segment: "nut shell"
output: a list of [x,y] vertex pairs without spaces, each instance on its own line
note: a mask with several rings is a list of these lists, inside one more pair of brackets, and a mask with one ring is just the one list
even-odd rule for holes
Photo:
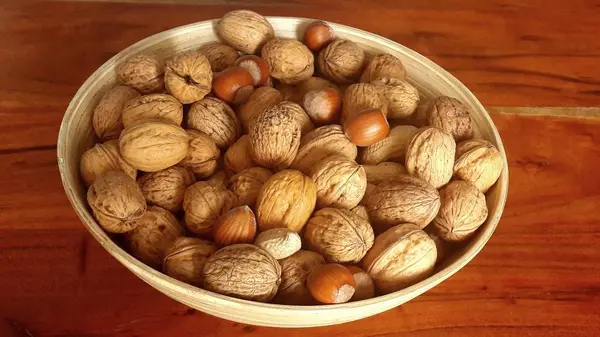
[[406,174],[406,169],[400,164],[393,162],[383,162],[377,165],[363,165],[366,174],[367,182],[375,185],[400,178]]
[[451,136],[442,130],[434,127],[428,127],[419,130],[408,145],[406,154],[405,163],[406,169],[409,174],[425,180],[435,188],[439,188],[449,182],[452,176],[456,144]]
[[316,267],[310,274],[307,279],[307,287],[314,298],[318,301],[326,304],[343,303],[349,301],[354,294],[356,285],[352,273],[345,267],[339,264],[327,264]]
[[86,186],[91,185],[95,179],[107,171],[118,170],[125,172],[129,176],[135,179],[138,171],[124,161],[119,152],[118,143],[115,139],[104,143],[98,143],[92,148],[86,151],[82,156],[80,162],[80,174]]
[[364,67],[365,57],[364,51],[355,43],[351,41],[342,39],[337,39],[333,41],[319,53],[318,60],[318,68],[321,73],[331,80],[337,83],[352,83],[357,81],[361,75]]
[[234,173],[238,173],[244,170],[252,167],[256,165],[251,155],[250,150],[250,139],[248,135],[243,135],[230,147],[226,150],[224,157],[224,163],[227,169]]
[[354,266],[347,266],[348,269],[352,274],[356,285],[355,292],[351,299],[353,301],[357,301],[371,298],[375,297],[375,286],[373,281],[371,277],[362,269],[358,267]]
[[192,232],[199,235],[205,235],[211,233],[212,227],[218,218],[233,207],[236,203],[236,199],[232,192],[203,181],[200,181],[190,186],[186,191],[184,197],[183,206],[185,214],[185,222],[188,229]]
[[427,117],[427,123],[432,126],[439,128],[449,133],[456,141],[471,138],[473,135],[473,127],[472,122],[468,108],[460,101],[454,98],[445,96],[439,96],[430,104],[426,113]]
[[275,36],[273,28],[266,18],[255,12],[248,10],[235,10],[226,14],[218,21],[216,29],[218,36],[228,44],[240,51],[247,54],[256,54],[266,42]]
[[263,302],[268,302],[275,296],[281,282],[281,267],[275,259],[262,249],[250,244],[236,244],[222,248],[209,257],[205,264],[203,272],[205,288],[210,291],[238,298]]
[[477,139],[479,140],[470,140],[459,143],[456,148],[456,160],[454,164],[454,176],[471,183],[477,187],[481,192],[485,193],[497,181],[501,174],[504,164],[501,154],[491,143],[485,140]]
[[311,119],[300,105],[296,103],[287,101],[283,101],[277,105],[282,109],[288,114],[294,117],[296,121],[301,127],[301,136],[313,130],[315,127]]
[[383,91],[379,86],[373,84],[363,83],[357,83],[351,85],[345,90],[342,109],[341,122],[343,124],[351,116],[365,110],[372,109],[379,109],[387,116],[388,104]]
[[183,106],[177,99],[170,95],[166,94],[149,94],[132,99],[126,104],[122,112],[122,120],[125,127],[126,128],[143,121],[152,120],[156,120],[181,125],[183,118]]
[[247,205],[243,205],[232,209],[223,214],[212,227],[212,233],[215,243],[221,246],[226,246],[234,244],[249,243],[253,242],[256,234],[257,228],[255,215]]
[[193,104],[188,113],[187,123],[190,128],[203,132],[213,139],[215,143],[219,148],[224,149],[234,144],[241,134],[240,125],[238,120],[235,114],[228,104],[223,101],[212,97],[207,97]]
[[260,87],[253,91],[253,92],[245,103],[238,109],[238,116],[242,124],[243,131],[248,134],[251,122],[258,113],[281,102],[283,98],[279,91],[273,88],[267,87]]
[[302,81],[293,87],[293,93],[299,97],[297,99],[299,103],[307,92],[314,90],[331,89],[334,89],[341,93],[340,89],[337,85],[330,81],[326,79],[314,76]]
[[141,54],[128,59],[117,69],[117,78],[118,82],[131,87],[137,90],[143,94],[146,94],[163,91],[164,87],[164,68],[162,62],[157,59],[155,55]]
[[179,237],[167,251],[163,263],[163,270],[165,274],[186,283],[199,287],[203,287],[203,269],[208,257],[216,251],[217,247],[212,242],[196,238],[186,237]]
[[383,77],[371,82],[373,84],[381,86],[383,92],[388,104],[388,118],[392,119],[397,118],[406,118],[413,114],[417,109],[420,99],[419,93],[417,89],[407,82],[399,79],[387,77]]
[[198,51],[204,55],[210,63],[211,69],[214,72],[219,72],[224,70],[229,67],[234,65],[239,56],[238,51],[234,48],[228,45],[218,42],[212,42],[199,47]]
[[236,61],[236,65],[245,69],[250,73],[253,79],[253,84],[256,86],[260,86],[266,83],[266,82],[270,77],[268,66],[263,59],[257,56],[253,55],[247,55],[239,57]]
[[303,42],[310,50],[314,52],[318,52],[326,46],[335,39],[335,32],[326,22],[322,21],[313,21],[306,29]]
[[301,140],[299,149],[291,167],[310,175],[310,170],[315,163],[333,154],[337,154],[349,159],[354,160],[357,155],[357,148],[345,135],[340,125],[326,125],[318,128],[304,135]]
[[115,86],[107,91],[100,100],[94,111],[92,119],[92,126],[97,136],[102,140],[106,140],[117,139],[124,128],[121,116],[124,106],[131,100],[141,95],[136,90],[126,86]]
[[202,132],[194,130],[186,130],[189,142],[189,147],[187,155],[179,164],[189,169],[200,179],[206,178],[212,175],[217,167],[220,154],[220,152],[212,138]]
[[385,77],[403,80],[406,78],[406,72],[401,60],[391,54],[383,53],[375,56],[369,63],[364,70],[361,76],[360,82],[368,83]]
[[259,167],[253,167],[244,170],[232,176],[229,181],[228,187],[235,195],[237,197],[238,205],[247,205],[251,207],[255,206],[257,198],[262,187],[269,179],[274,174],[269,170]]
[[384,113],[379,109],[367,109],[352,115],[345,120],[344,125],[344,130],[345,134],[352,143],[358,146],[364,147],[372,145],[384,139],[389,135],[390,129],[388,122]]
[[251,73],[247,69],[237,66],[232,66],[219,73],[215,74],[212,85],[213,93],[220,99],[230,104],[240,104],[246,102],[254,89],[254,85],[253,87],[254,80]]
[[201,100],[210,92],[213,75],[211,70],[211,66],[207,58],[200,51],[185,51],[175,55],[170,59],[166,61],[165,72],[165,85],[168,92],[184,104],[189,104]]
[[261,55],[268,67],[272,77],[286,84],[295,84],[312,76],[314,71],[314,57],[311,51],[301,42],[294,39],[275,38],[268,41],[261,50]]
[[301,239],[298,233],[286,228],[274,228],[260,233],[256,238],[254,244],[266,251],[277,260],[283,259],[288,257],[299,251],[302,245]]
[[143,175],[138,179],[138,183],[147,203],[151,205],[156,205],[172,212],[177,212],[181,210],[185,192],[188,187],[196,181],[192,172],[184,167],[174,166],[163,170],[151,173],[147,173]]
[[276,297],[274,302],[285,304],[313,304],[314,300],[306,285],[306,280],[308,276],[317,266],[325,264],[324,258],[318,253],[306,250],[300,250],[291,256],[279,261],[282,269],[282,280]]
[[302,105],[305,111],[316,124],[321,125],[326,125],[334,123],[338,121],[342,103],[342,97],[338,90],[331,88],[326,88],[324,89],[313,90],[306,93],[302,100]]
[[404,160],[406,151],[410,142],[417,133],[418,129],[411,125],[400,125],[392,128],[388,136],[382,140],[361,150],[358,157],[358,161],[363,164],[372,165],[376,165],[382,162],[390,160]]
[[318,162],[311,170],[311,177],[317,188],[317,207],[321,208],[326,207],[334,207],[347,209],[351,209],[358,205],[365,193],[367,182],[366,174],[364,168],[353,161],[338,155],[332,155]]

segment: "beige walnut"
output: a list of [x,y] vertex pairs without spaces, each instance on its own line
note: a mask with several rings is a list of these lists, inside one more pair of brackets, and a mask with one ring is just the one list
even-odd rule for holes
[[203,287],[203,269],[208,257],[214,253],[217,249],[216,245],[211,241],[188,237],[179,237],[167,251],[163,263],[163,272],[168,275],[183,282],[199,287]]
[[147,54],[140,54],[127,59],[117,70],[117,78],[118,82],[131,87],[137,90],[143,94],[146,94],[164,91],[164,68],[162,63],[156,56]]
[[363,167],[355,162],[339,155],[332,155],[316,163],[311,170],[311,177],[317,188],[317,207],[321,208],[326,207],[334,207],[346,209],[351,209],[358,205],[365,193],[367,183],[367,179],[365,171]]
[[209,178],[209,179],[205,181],[214,186],[225,189],[227,185],[229,178],[228,174],[223,170],[219,169],[212,175]]
[[273,228],[286,227],[296,232],[300,232],[311,215],[316,203],[316,186],[310,178],[295,170],[283,170],[273,175],[262,187],[257,198],[256,205],[259,230],[262,231]]
[[418,129],[411,125],[400,125],[392,128],[388,136],[382,140],[361,150],[358,157],[358,161],[363,164],[370,165],[376,165],[385,161],[395,161],[393,160],[403,161],[405,156],[406,151],[410,142],[417,133]]
[[248,300],[252,300],[260,302],[268,302],[275,296],[281,282],[281,267],[277,261],[264,250],[251,244],[234,244],[220,249],[207,259],[203,272],[205,289],[221,294]]
[[365,257],[362,262],[364,268],[372,279],[379,290],[384,293],[389,293],[400,290],[423,280],[432,274],[437,256],[436,245],[428,235],[416,225],[409,223],[403,223],[391,228],[377,237],[372,248]]
[[125,172],[129,176],[135,179],[138,171],[125,162],[119,153],[118,142],[115,140],[111,140],[104,143],[98,143],[92,148],[86,151],[82,156],[80,162],[80,174],[86,186],[91,185],[95,179],[107,171],[118,170]]
[[485,196],[474,186],[467,182],[457,180],[450,183],[440,190],[441,206],[439,212],[433,222],[440,236],[445,240],[453,242],[463,241],[471,237],[480,226],[484,223],[487,218],[488,213]]
[[228,44],[240,51],[247,54],[257,54],[266,42],[275,36],[273,28],[266,18],[255,12],[247,10],[235,10],[226,14],[218,21],[216,29],[218,36]]
[[261,87],[254,90],[245,103],[238,109],[238,116],[245,134],[249,132],[250,125],[255,116],[260,112],[281,102],[283,98],[280,92],[276,89],[268,87]]
[[135,89],[125,86],[115,86],[107,91],[102,97],[94,110],[92,120],[92,125],[96,135],[103,141],[113,139],[117,139],[124,128],[121,116],[124,106],[131,100],[141,95]]
[[146,210],[146,204],[144,196],[135,180],[123,172],[119,171],[108,171],[97,178],[90,187],[87,192],[87,201],[101,227],[108,232],[115,233],[124,233],[133,229],[138,224],[133,221],[142,217]]
[[384,228],[403,222],[408,222],[413,223],[423,228],[433,220],[439,210],[440,204],[440,197],[438,191],[422,179],[409,176],[402,176],[397,179],[376,185],[371,191],[367,190],[365,197],[362,202],[367,208],[371,219],[374,224]]
[[427,234],[434,242],[436,246],[437,255],[436,264],[437,265],[444,262],[445,258],[451,253],[453,248],[452,243],[444,240],[440,235],[438,230],[433,224],[424,228],[424,230]]
[[463,141],[456,146],[456,160],[454,164],[454,176],[471,183],[477,187],[481,192],[485,193],[497,181],[501,174],[504,164],[502,156],[493,144],[485,140],[479,139]]
[[364,67],[365,59],[364,51],[355,43],[351,41],[343,39],[337,39],[332,42],[319,53],[317,62],[319,71],[326,77],[336,83],[349,83],[356,82],[360,77]]
[[268,41],[261,50],[261,55],[268,67],[272,77],[286,84],[295,84],[312,77],[314,70],[314,57],[311,51],[301,42],[295,39],[279,38],[275,38]]
[[364,83],[357,83],[351,85],[345,90],[344,94],[341,118],[342,125],[349,117],[364,110],[378,108],[387,116],[388,106],[387,100],[385,98],[383,90],[378,86],[374,84]]
[[201,181],[189,186],[184,195],[183,207],[185,214],[185,223],[188,229],[192,232],[199,235],[206,235],[211,233],[212,227],[218,218],[233,207],[237,202],[234,194],[230,191],[211,184],[205,181]]
[[266,251],[277,260],[283,259],[288,257],[300,250],[302,243],[299,234],[287,228],[273,228],[260,233],[256,237],[254,244]]
[[248,135],[242,135],[232,146],[227,149],[224,156],[224,163],[227,169],[229,169],[233,174],[238,173],[246,169],[256,166],[255,162],[252,158],[250,151],[250,139]]
[[211,66],[207,58],[200,51],[185,51],[177,54],[166,61],[165,72],[165,85],[168,92],[184,104],[188,104],[193,103],[202,99],[210,92],[211,88],[213,75],[211,70]]
[[300,250],[291,256],[279,261],[282,269],[282,280],[277,294],[274,300],[276,303],[300,305],[303,304],[314,304],[315,301],[306,286],[306,279],[315,267],[325,264],[324,258],[318,253],[306,250]]
[[170,95],[166,94],[149,94],[132,99],[123,107],[122,116],[123,125],[127,128],[142,121],[151,120],[158,120],[179,125],[181,125],[183,118],[183,106],[177,99]]
[[185,234],[185,230],[179,223],[173,214],[162,208],[155,206],[150,206],[141,218],[135,221],[137,224],[134,229],[125,234],[125,239],[128,248],[132,255],[144,263],[156,269],[160,268],[168,250],[177,239]]
[[374,57],[365,68],[360,78],[360,82],[369,83],[385,77],[403,80],[406,78],[406,72],[401,60],[391,54],[383,53],[384,54],[379,54]]
[[288,101],[283,101],[278,104],[281,109],[285,110],[286,113],[294,117],[296,121],[301,127],[301,135],[304,135],[309,132],[316,128],[311,119],[300,105],[296,103]]
[[308,174],[315,163],[334,153],[349,159],[354,160],[357,155],[357,148],[345,135],[340,125],[326,125],[318,128],[304,135],[301,140],[297,154],[290,168],[292,168]]
[[366,175],[367,183],[375,185],[397,179],[402,176],[406,174],[406,170],[403,165],[393,162],[383,162],[377,165],[363,165]]
[[223,101],[212,97],[207,97],[193,104],[189,110],[187,119],[188,127],[205,133],[213,139],[215,143],[219,148],[224,149],[234,144],[241,134],[240,124],[234,112],[229,105]]
[[426,114],[427,118],[427,123],[432,126],[439,128],[449,133],[456,141],[471,138],[473,135],[473,127],[472,122],[468,108],[460,101],[454,98],[445,96],[441,96],[434,99],[428,107]]
[[224,70],[229,67],[234,65],[239,55],[238,51],[234,48],[228,45],[218,42],[212,42],[207,44],[200,46],[198,50],[207,58],[211,66],[212,72],[219,72]]
[[163,170],[151,173],[145,173],[138,179],[138,183],[147,203],[151,205],[156,205],[172,212],[179,212],[182,208],[182,204],[185,192],[188,187],[196,181],[192,172],[185,168],[178,166],[174,166]]
[[121,155],[125,161],[133,167],[146,172],[154,172],[162,170],[172,166],[184,159],[188,152],[189,146],[187,133],[181,127],[167,123],[152,121],[137,124],[123,131],[119,139],[119,146]]
[[409,144],[406,151],[405,164],[408,173],[419,178],[423,179],[436,188],[439,188],[450,181],[452,175],[456,145],[451,135],[440,129],[433,127],[426,127],[418,131]]
[[202,132],[194,130],[186,130],[189,142],[189,147],[187,155],[179,164],[190,169],[199,179],[203,179],[212,175],[215,171],[218,165],[218,160],[220,156],[220,152],[212,138]]
[[374,234],[373,229],[367,220],[348,210],[332,208],[324,208],[315,212],[308,222],[305,229],[304,236],[305,242],[308,248],[323,255],[328,262],[347,263],[356,263],[361,260],[372,246],[374,241]]
[[301,94],[296,85],[291,85],[279,82],[277,82],[275,87],[280,93],[282,98],[283,99],[281,100],[294,102],[300,104],[302,100],[302,98]]
[[255,117],[254,121],[250,126],[250,152],[255,162],[264,167],[279,170],[289,167],[296,156],[300,144],[301,132],[301,126],[291,113],[287,103],[285,101],[262,111]]
[[237,197],[238,205],[247,205],[254,208],[257,198],[262,187],[269,179],[273,174],[271,171],[261,167],[252,167],[241,171],[230,178],[228,187],[234,194]]
[[367,210],[365,206],[363,205],[359,205],[351,209],[351,213],[352,212],[362,218],[370,222],[370,218]]
[[413,114],[417,109],[420,99],[419,93],[417,89],[407,82],[399,79],[388,77],[384,77],[370,82],[373,84],[378,85],[382,88],[384,96],[388,104],[388,118],[392,119],[397,118],[406,118]]

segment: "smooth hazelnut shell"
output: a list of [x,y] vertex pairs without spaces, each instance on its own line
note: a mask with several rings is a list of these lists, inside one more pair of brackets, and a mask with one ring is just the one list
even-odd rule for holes
[[339,264],[332,263],[320,266],[313,270],[309,275],[307,281],[307,286],[312,296],[318,301],[326,304],[345,303],[351,299],[355,291],[356,286],[353,275],[347,268]]
[[245,205],[231,209],[219,218],[212,228],[213,239],[215,243],[221,246],[226,246],[234,244],[247,243],[252,243],[256,234],[257,229],[256,218],[249,206]]
[[247,69],[250,73],[253,78],[253,84],[256,86],[260,86],[264,84],[269,78],[270,73],[267,65],[262,58],[255,55],[247,55],[239,57],[236,61],[236,65],[243,68]]
[[365,147],[376,143],[387,137],[390,131],[389,124],[384,113],[378,109],[367,109],[355,114],[348,118],[344,125],[344,131],[349,140],[355,145]]
[[214,94],[219,98],[227,103],[240,104],[246,101],[254,89],[254,80],[251,73],[246,68],[236,66],[230,67],[223,71],[215,75],[212,87]]
[[304,43],[310,50],[314,52],[318,52],[329,44],[335,37],[335,33],[331,27],[327,23],[323,21],[313,21],[307,28],[305,32],[304,39]]
[[338,90],[331,88],[323,88],[325,89],[311,90],[305,94],[302,100],[303,107],[306,112],[317,125],[324,125],[333,124],[337,122],[339,118],[342,105],[342,97]]

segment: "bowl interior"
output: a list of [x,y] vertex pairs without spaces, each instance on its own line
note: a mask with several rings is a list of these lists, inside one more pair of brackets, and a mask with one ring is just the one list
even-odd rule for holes
[[[498,182],[487,194],[489,213],[487,220],[470,242],[446,260],[436,273],[427,279],[403,290],[364,301],[325,306],[293,306],[257,303],[228,297],[213,293],[185,284],[156,271],[140,262],[118,246],[97,224],[87,206],[84,187],[79,178],[79,160],[82,153],[93,145],[96,141],[91,124],[93,110],[104,92],[116,83],[116,67],[129,57],[142,52],[153,53],[164,59],[177,52],[195,48],[204,43],[218,40],[214,28],[217,20],[211,20],[180,27],[154,35],[131,46],[113,57],[92,74],[79,90],[68,107],[61,126],[58,142],[58,161],[64,188],[75,210],[90,232],[107,251],[144,281],[171,297],[189,306],[216,316],[249,324],[285,327],[300,327],[330,325],[359,319],[379,313],[401,304],[425,292],[459,270],[479,252],[493,233],[503,210],[507,194],[508,176],[505,152],[499,135],[486,111],[470,91],[456,79],[437,65],[415,52],[392,41],[364,31],[337,24],[331,24],[338,36],[356,42],[370,55],[385,52],[400,57],[407,70],[409,82],[417,87],[424,98],[446,95],[458,98],[470,108],[476,127],[476,135],[492,142],[500,150],[505,162],[504,169]],[[278,37],[301,38],[300,33],[313,19],[269,17]]]

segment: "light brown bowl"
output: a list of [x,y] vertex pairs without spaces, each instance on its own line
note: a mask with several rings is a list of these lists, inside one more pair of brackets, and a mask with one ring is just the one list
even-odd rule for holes
[[[195,48],[204,43],[217,40],[214,28],[217,20],[211,20],[176,28],[149,37],[120,52],[95,71],[80,88],[68,107],[63,119],[58,140],[58,163],[64,188],[76,212],[92,235],[110,254],[140,278],[158,290],[178,301],[203,312],[230,320],[255,325],[285,327],[308,327],[330,325],[356,320],[377,314],[402,304],[427,291],[464,267],[483,247],[491,236],[500,218],[506,201],[508,185],[508,173],[505,153],[501,139],[492,121],[484,108],[469,90],[454,77],[431,61],[417,53],[392,41],[361,30],[338,24],[331,24],[339,37],[349,39],[357,43],[369,53],[386,52],[401,58],[407,70],[410,81],[425,96],[449,95],[458,98],[470,108],[479,136],[491,141],[500,151],[504,159],[504,169],[497,183],[488,193],[489,218],[465,248],[453,255],[438,272],[425,280],[403,290],[368,300],[335,305],[319,306],[295,306],[259,303],[232,298],[214,293],[180,282],[145,265],[117,245],[98,225],[87,206],[84,187],[78,172],[80,157],[84,151],[93,145],[94,139],[91,123],[93,109],[104,92],[116,83],[116,67],[129,57],[142,52],[151,52],[165,58],[179,51]],[[277,36],[297,38],[311,19],[279,17],[269,17]]]

